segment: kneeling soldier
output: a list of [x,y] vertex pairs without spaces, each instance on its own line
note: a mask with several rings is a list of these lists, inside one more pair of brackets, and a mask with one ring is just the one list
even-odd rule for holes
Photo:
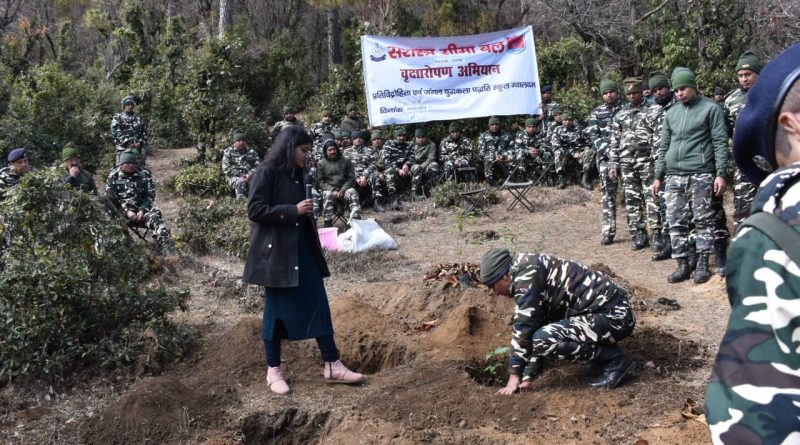
[[524,373],[526,378],[533,378],[541,372],[543,359],[565,359],[596,364],[602,371],[602,375],[588,385],[593,388],[614,388],[635,369],[635,361],[616,343],[628,336],[634,330],[635,320],[626,291],[601,272],[595,271],[579,263],[544,254],[519,253],[514,260],[507,249],[490,249],[481,259],[480,280],[499,294],[515,298],[516,306],[513,322],[512,352],[509,357],[509,381],[499,394],[510,395],[517,391]]

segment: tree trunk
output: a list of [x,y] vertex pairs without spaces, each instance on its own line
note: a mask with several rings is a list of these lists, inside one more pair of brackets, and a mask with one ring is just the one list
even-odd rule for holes
[[219,38],[221,39],[225,37],[226,30],[231,27],[233,23],[235,4],[235,0],[220,0],[219,19]]
[[339,19],[339,9],[335,7],[332,7],[328,14],[328,33],[329,67],[341,64],[340,32]]

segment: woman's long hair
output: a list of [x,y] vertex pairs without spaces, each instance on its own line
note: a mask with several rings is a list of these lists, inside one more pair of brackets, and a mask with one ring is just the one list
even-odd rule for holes
[[281,131],[268,151],[262,164],[266,168],[280,170],[290,171],[296,167],[295,162],[295,148],[300,145],[313,144],[313,140],[304,129],[298,126],[290,126]]

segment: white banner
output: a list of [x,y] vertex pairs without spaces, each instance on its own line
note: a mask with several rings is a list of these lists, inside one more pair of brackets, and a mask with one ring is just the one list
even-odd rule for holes
[[537,62],[532,29],[527,27],[480,35],[431,38],[361,36],[361,47],[369,120],[372,126],[482,117],[496,115],[538,114],[541,101]]

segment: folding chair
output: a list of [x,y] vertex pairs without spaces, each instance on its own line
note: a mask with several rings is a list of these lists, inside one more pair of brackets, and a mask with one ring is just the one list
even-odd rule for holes
[[502,190],[507,185],[505,184],[514,183],[515,175],[517,171],[522,164],[525,158],[521,157],[520,158],[512,161],[506,161],[497,163],[503,171],[504,170],[506,174],[506,178],[500,188]]
[[543,166],[541,172],[533,181],[535,186],[540,186],[546,184],[548,180],[548,176],[554,171],[555,166],[555,162],[546,162],[542,164]]
[[477,169],[473,167],[460,167],[455,169],[455,181],[459,189],[459,194],[461,198],[460,207],[463,209],[461,214],[464,216],[474,212],[480,206],[486,204],[487,197],[486,196],[487,188],[476,187],[477,183]]
[[534,186],[534,182],[530,180],[523,182],[516,183],[514,182],[508,182],[504,183],[501,189],[507,189],[512,196],[511,202],[507,208],[509,212],[518,204],[522,204],[529,212],[533,212],[533,204],[526,196],[527,192]]

